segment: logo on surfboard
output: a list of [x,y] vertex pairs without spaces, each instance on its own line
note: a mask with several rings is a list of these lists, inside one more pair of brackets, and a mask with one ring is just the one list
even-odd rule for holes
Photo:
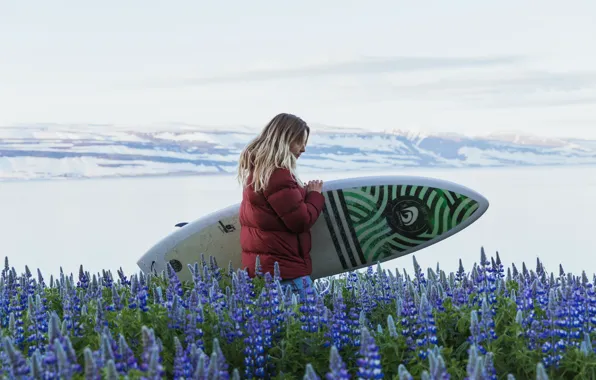
[[219,226],[218,227],[222,233],[227,233],[234,232],[236,229],[234,225],[232,224],[225,224],[221,221],[218,221]]
[[402,196],[393,200],[387,208],[387,220],[390,226],[396,231],[406,235],[410,235],[419,233],[430,228],[430,224],[429,217],[430,211],[427,205],[420,199],[416,197],[406,196]]

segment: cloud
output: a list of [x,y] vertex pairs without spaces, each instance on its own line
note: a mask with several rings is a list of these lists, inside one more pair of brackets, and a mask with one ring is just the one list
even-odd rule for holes
[[375,80],[373,86],[364,84],[356,85],[345,85],[339,86],[343,92],[351,91],[364,101],[397,100],[446,100],[467,103],[471,103],[492,108],[497,107],[511,107],[564,106],[595,103],[596,99],[596,71],[576,72],[514,71],[500,72],[485,72],[441,73],[442,78],[438,78],[433,73],[424,77],[433,79],[413,83],[409,79],[407,84],[400,84],[398,79],[387,79]]
[[399,57],[371,58],[332,63],[319,64],[292,68],[257,70],[252,70],[207,77],[189,78],[178,81],[177,85],[186,85],[190,86],[235,83],[240,82],[270,81],[271,80],[318,77],[340,75],[363,75],[435,69],[445,69],[475,67],[481,67],[514,64],[522,59],[514,56],[495,56],[493,57],[459,58],[439,57]]
[[491,108],[530,107],[558,107],[591,104],[596,103],[596,71],[590,72],[567,72],[563,73],[543,72],[531,72],[523,74],[515,78],[504,78],[477,86],[470,86],[467,92],[477,96],[476,100]]
[[492,105],[493,108],[513,108],[536,107],[562,107],[578,105],[596,104],[596,95],[592,95],[590,96],[577,96],[565,98],[539,99],[512,99],[508,101],[500,100]]
[[397,91],[406,90],[409,92],[418,92],[425,93],[429,91],[458,91],[474,93],[491,93],[512,92],[519,93],[519,91],[528,92],[535,92],[536,90],[547,91],[578,91],[584,89],[596,87],[596,71],[564,73],[542,72],[536,72],[526,71],[515,73],[502,73],[494,74],[499,76],[492,78],[475,78],[471,76],[456,78],[439,80],[423,83],[405,85],[405,86],[394,83],[392,85]]

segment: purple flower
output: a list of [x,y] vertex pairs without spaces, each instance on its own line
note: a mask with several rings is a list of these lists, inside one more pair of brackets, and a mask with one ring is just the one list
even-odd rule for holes
[[542,363],[538,363],[536,366],[536,380],[548,380],[549,378],[544,367]]
[[139,369],[137,361],[132,350],[127,343],[123,335],[120,335],[119,337],[116,358],[117,360],[115,364],[117,369],[120,374],[125,374],[129,371],[133,369]]
[[11,378],[29,378],[30,369],[25,358],[14,346],[11,338],[5,337],[2,340],[4,350],[6,354],[7,358],[5,365],[6,365],[7,375]]
[[302,330],[309,332],[316,332],[320,330],[321,324],[321,317],[318,312],[317,307],[317,300],[314,294],[313,288],[303,279],[303,286],[305,287],[306,299],[304,304],[300,306],[300,312],[303,314],[300,316],[300,320],[302,323]]
[[333,346],[340,350],[346,345],[350,344],[350,328],[346,321],[346,307],[341,292],[336,292],[333,296],[333,309],[329,325],[329,331],[326,333],[327,337],[331,336],[331,341]]
[[166,307],[171,314],[177,312],[173,308],[174,302],[180,302],[180,298],[183,294],[182,284],[173,268],[168,261],[166,268],[168,279],[168,285],[166,289]]
[[173,375],[174,379],[184,379],[192,377],[193,369],[192,364],[190,361],[190,359],[183,348],[178,337],[174,337],[175,356],[174,358]]
[[467,367],[467,376],[464,380],[487,379],[496,380],[497,378],[494,368],[493,363],[492,357],[492,353],[488,353],[486,356],[482,356],[478,351],[476,345],[472,344],[468,352],[469,355]]
[[384,377],[382,369],[379,351],[374,339],[371,335],[366,327],[362,327],[362,334],[359,359],[357,360],[358,368],[357,376],[361,379],[380,379]]
[[430,371],[427,373],[429,379],[438,380],[449,380],[450,378],[446,365],[438,347],[435,345],[431,351],[429,348],[428,353],[429,367]]
[[482,301],[481,314],[482,316],[479,322],[477,310],[472,310],[471,315],[470,333],[469,342],[474,345],[483,354],[487,353],[486,344],[489,344],[497,338],[496,334],[494,330],[495,325],[492,318],[493,314],[492,310],[489,308],[486,296],[484,296]]
[[337,346],[333,345],[330,351],[330,360],[329,371],[324,378],[327,380],[349,380],[350,377],[345,364],[342,359],[340,355]]
[[413,376],[411,375],[403,364],[400,364],[398,367],[398,372],[399,380],[414,380]]
[[185,335],[185,342],[187,346],[187,354],[190,347],[195,345],[204,350],[203,331],[201,326],[204,321],[204,313],[201,301],[196,289],[192,289],[189,299],[188,306],[188,313],[186,314]]
[[117,369],[113,359],[108,360],[108,361],[106,365],[106,378],[109,380],[116,380],[120,379],[120,375],[117,370]]
[[415,277],[414,284],[417,288],[419,290],[422,288],[420,287],[427,284],[426,280],[424,275],[415,257],[416,256],[413,256],[413,260],[414,272]]
[[425,293],[423,293],[421,298],[418,319],[414,327],[413,336],[416,337],[416,342],[418,349],[418,356],[423,359],[427,357],[427,351],[430,346],[437,343],[436,331],[437,331],[435,324],[432,308],[429,303]]
[[[45,348],[45,352],[42,358],[41,363],[44,371],[65,378],[69,378],[76,373],[79,373],[82,369],[77,360],[77,356],[69,337],[62,334],[60,319],[56,313],[52,311],[48,332],[48,344]],[[65,333],[69,330],[64,329]]]
[[119,277],[119,281],[121,286],[129,286],[131,285],[131,281],[127,279],[127,278],[124,273],[122,268],[120,267],[117,272]]
[[94,356],[90,348],[86,347],[84,350],[84,374],[86,379],[101,380],[101,375],[100,370],[95,362]]
[[39,294],[35,294],[35,299],[31,294],[28,298],[28,314],[29,322],[28,331],[29,335],[27,341],[29,344],[29,351],[31,356],[36,351],[44,352],[45,347],[45,334],[48,330],[48,321],[46,309]]
[[107,310],[112,311],[118,311],[122,310],[123,307],[120,296],[117,289],[116,290],[116,286],[112,286],[112,304],[110,304],[107,308]]
[[142,335],[143,351],[141,355],[141,361],[140,370],[146,373],[151,378],[160,378],[165,372],[161,362],[160,352],[161,348],[159,342],[155,337],[153,329],[142,326]]
[[309,363],[306,365],[306,369],[305,374],[303,378],[305,380],[320,380],[320,377],[317,375],[312,366],[313,365]]
[[[83,266],[81,265],[80,264],[79,271],[79,279],[77,283],[77,288],[80,288],[84,290],[87,290],[89,286],[89,277],[87,273],[83,270]],[[38,274],[41,276],[41,273]]]
[[108,320],[106,319],[104,307],[102,299],[101,298],[97,300],[97,304],[95,321],[95,325],[94,329],[98,333],[102,331],[103,327],[108,326]]
[[247,322],[247,334],[244,340],[245,346],[244,351],[245,357],[244,362],[245,368],[244,375],[246,379],[259,378],[264,378],[266,373],[265,369],[266,363],[265,348],[263,344],[262,329],[257,317],[253,315]]

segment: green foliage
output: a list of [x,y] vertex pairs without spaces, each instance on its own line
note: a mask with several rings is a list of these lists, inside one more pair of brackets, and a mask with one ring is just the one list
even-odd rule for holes
[[[148,311],[144,312],[137,307],[130,307],[131,288],[117,282],[113,284],[122,303],[121,310],[104,309],[114,303],[112,289],[107,286],[100,290],[100,300],[90,297],[87,290],[74,286],[48,287],[36,295],[44,297],[46,310],[63,320],[72,306],[65,302],[66,292],[77,296],[80,303],[76,318],[81,327],[82,336],[77,336],[64,325],[60,326],[63,334],[68,335],[81,365],[85,363],[84,351],[87,347],[93,351],[101,350],[103,328],[97,328],[98,308],[103,307],[103,318],[112,337],[117,340],[122,335],[140,362],[145,349],[143,327],[149,327],[161,344],[160,359],[167,378],[172,378],[176,352],[175,345],[176,338],[186,347],[186,333],[183,327],[172,328],[172,314],[166,301],[155,303],[160,288],[165,300],[167,288],[173,294],[171,281],[164,275],[148,277]],[[345,278],[333,279],[316,312],[327,309],[327,320],[334,310],[334,298],[341,294],[346,307],[346,314],[360,315],[360,323],[350,327],[362,331],[365,327],[370,332],[378,349],[382,369],[386,379],[399,379],[399,365],[404,365],[414,378],[419,378],[431,370],[429,358],[420,358],[412,346],[416,344],[415,339],[408,343],[408,318],[415,318],[420,311],[416,309],[410,317],[404,316],[398,306],[400,297],[413,297],[416,307],[420,307],[420,297],[431,294],[430,285],[412,285],[399,295],[389,290],[384,290],[380,275],[368,273],[355,276],[363,285],[356,286]],[[277,374],[275,379],[302,378],[308,364],[322,379],[330,367],[331,323],[321,323],[317,332],[308,332],[303,329],[303,319],[312,316],[313,311],[303,311],[299,305],[280,304],[286,318],[278,334],[273,336],[271,346],[266,348],[264,354],[268,366]],[[545,358],[539,343],[533,350],[529,348],[525,328],[519,322],[518,307],[512,294],[521,297],[520,290],[527,286],[523,281],[512,279],[501,283],[500,291],[495,291],[492,305],[495,340],[482,342],[483,347],[492,354],[493,365],[500,379],[512,374],[518,379],[536,379],[537,364]],[[452,379],[463,379],[468,376],[467,367],[470,360],[470,338],[474,320],[471,316],[473,311],[480,312],[485,294],[477,287],[470,286],[459,303],[449,296],[435,297],[431,315],[436,327],[436,344]],[[211,284],[209,292],[221,291],[220,305],[210,301],[202,305],[204,320],[196,325],[202,334],[200,347],[208,357],[212,352],[216,338],[231,372],[236,369],[242,374],[245,368],[245,338],[250,334],[246,323],[235,327],[226,291],[233,288],[231,276],[223,275],[219,283]],[[569,344],[558,367],[548,367],[547,372],[550,379],[583,379],[596,378],[596,353]],[[356,376],[361,351],[358,345],[347,344],[338,351],[351,376]],[[270,286],[264,278],[255,278],[252,283],[256,300]],[[549,314],[539,302],[534,302],[533,308],[523,313],[533,312],[535,320],[549,319]],[[226,324],[239,329],[243,335],[227,341],[225,328]],[[25,310],[22,316],[22,329],[28,331],[35,326]],[[188,294],[194,290],[194,283],[182,283],[183,300],[188,300]],[[18,348],[26,357],[33,344],[25,339]],[[242,307],[254,315],[262,311],[257,304]],[[2,336],[13,337],[14,329],[8,326],[1,330]],[[130,371],[127,376],[132,379],[147,375],[141,371]],[[13,305],[21,304],[22,292],[11,300]],[[107,377],[109,370],[105,365],[101,372]],[[192,312],[183,308],[185,319]],[[347,318],[339,322],[347,325],[351,322]],[[218,313],[219,306],[224,309],[224,313]],[[74,378],[85,378],[81,373]],[[357,331],[350,339],[360,335]]]

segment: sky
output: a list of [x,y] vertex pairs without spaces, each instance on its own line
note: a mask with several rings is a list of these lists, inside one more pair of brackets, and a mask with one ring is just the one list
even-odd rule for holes
[[39,123],[65,123],[130,125],[140,129],[151,124],[183,123],[218,126],[241,125],[262,126],[273,116],[281,111],[297,114],[310,123],[380,130],[392,129],[481,135],[497,132],[517,132],[549,136],[596,138],[596,49],[592,47],[596,32],[596,1],[576,1],[426,1],[361,1],[341,0],[288,2],[272,1],[207,1],[103,0],[99,2],[65,1],[0,1],[0,126]]

